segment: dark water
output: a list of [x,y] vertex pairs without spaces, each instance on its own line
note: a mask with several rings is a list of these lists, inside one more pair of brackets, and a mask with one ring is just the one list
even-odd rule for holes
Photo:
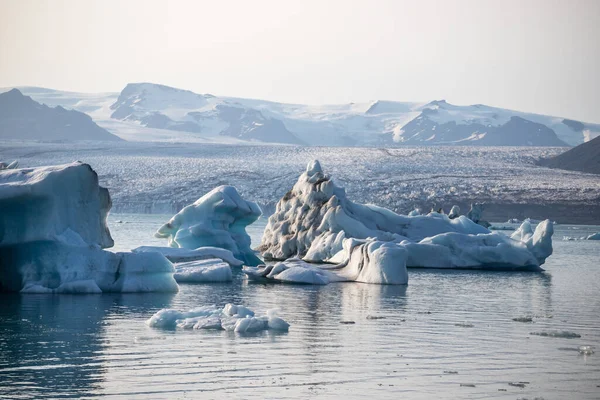
[[[0,295],[0,398],[118,397],[123,398],[305,398],[315,395],[331,398],[493,398],[600,399],[600,241],[561,241],[562,236],[581,236],[588,232],[600,231],[600,227],[556,226],[554,255],[547,261],[545,273],[501,273],[411,270],[409,286],[384,286],[350,283],[310,286],[248,284],[238,272],[230,284],[181,285],[179,294],[29,295]],[[242,335],[224,332],[155,330],[148,327],[143,322],[162,307],[186,309],[209,304],[223,305],[228,302],[245,305],[259,312],[275,307],[291,325],[289,333]],[[138,236],[147,238],[165,217],[149,216],[111,216],[131,223],[110,225],[116,239],[123,247],[139,245]],[[529,333],[563,331],[579,334],[581,338],[545,337]],[[584,356],[577,350],[583,345],[595,346],[597,353]],[[515,322],[512,318],[530,316],[533,323]],[[523,382],[523,387],[508,384]]]

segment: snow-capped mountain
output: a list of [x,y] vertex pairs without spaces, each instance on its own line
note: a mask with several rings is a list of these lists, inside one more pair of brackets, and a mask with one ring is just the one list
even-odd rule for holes
[[210,95],[200,95],[190,91],[177,89],[166,86],[146,83],[127,84],[114,104],[110,107],[113,112],[110,118],[128,121],[134,121],[146,127],[212,135],[216,134],[246,140],[257,140],[263,142],[294,144],[303,144],[300,140],[285,127],[281,120],[266,117],[258,110],[246,107],[234,101],[229,101]]
[[563,118],[521,112],[481,105],[462,106],[452,105],[443,100],[426,103],[383,101],[321,106],[279,103],[270,101],[215,96],[149,83],[131,83],[120,93],[107,93],[95,95],[64,92],[35,88],[22,88],[23,92],[41,102],[73,108],[87,113],[101,126],[126,140],[151,141],[249,143],[259,142],[319,146],[374,146],[397,147],[405,145],[482,145],[507,146],[554,146],[577,145],[600,135],[600,124],[591,124]]
[[31,97],[25,96],[16,88],[4,93],[0,93],[0,139],[20,139],[50,141],[79,140],[110,141],[120,141],[123,140],[100,127],[87,115],[79,111],[66,109],[60,106],[52,108],[34,101]]
[[[393,138],[398,143],[422,145],[430,142],[434,144],[470,144],[497,146],[507,145],[518,146],[567,146],[566,142],[558,138],[554,130],[544,124],[527,119],[525,115],[500,109],[479,105],[464,107],[452,105],[442,100],[432,102],[422,107],[420,115],[395,131]],[[565,134],[565,139],[571,139],[570,135]]]

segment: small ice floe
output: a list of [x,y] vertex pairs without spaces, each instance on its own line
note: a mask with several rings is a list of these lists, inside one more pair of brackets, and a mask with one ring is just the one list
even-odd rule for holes
[[385,319],[386,318],[385,316],[381,316],[367,315],[366,319],[371,320]]
[[224,308],[220,308],[216,306],[205,306],[193,309],[187,312],[182,312],[172,309],[163,309],[154,314],[146,323],[149,327],[172,329],[176,328],[183,329],[207,329],[232,331],[242,333],[258,332],[266,330],[283,331],[287,331],[290,325],[285,321],[276,315],[276,311],[271,309],[267,311],[266,315],[258,316],[251,310],[241,305],[226,304]]
[[220,282],[228,282],[232,281],[232,271],[230,265],[220,259],[207,259],[209,260],[192,261],[174,264],[175,270],[174,278],[179,283],[197,283]]
[[575,338],[579,338],[582,336],[578,334],[573,332],[565,331],[542,331],[540,332],[530,332],[530,335],[533,335],[547,337],[568,338],[568,339]]
[[583,346],[579,346],[578,350],[580,354],[585,355],[590,355],[594,354],[594,349],[592,346],[586,345],[581,345]]
[[529,383],[530,382],[508,382],[509,387],[510,386],[522,388],[525,388],[525,385]]
[[533,322],[533,321],[532,317],[528,316],[525,316],[521,317],[517,317],[512,319],[512,321],[518,322],[529,323]]
[[563,241],[569,241],[588,240],[600,240],[600,232],[585,236],[581,236],[577,237],[571,236],[563,236]]
[[503,225],[493,225],[489,227],[490,230],[505,231],[513,231],[517,228],[511,226]]
[[474,327],[474,325],[469,323],[456,323],[455,326],[460,327],[466,328],[470,328]]

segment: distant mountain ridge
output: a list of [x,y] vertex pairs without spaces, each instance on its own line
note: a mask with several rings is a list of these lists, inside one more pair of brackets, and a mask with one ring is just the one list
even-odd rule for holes
[[600,136],[593,139],[554,157],[540,160],[539,164],[546,167],[577,171],[596,174],[600,174]]
[[130,83],[119,93],[109,93],[101,95],[79,94],[81,101],[77,101],[78,94],[35,88],[22,88],[39,101],[60,104],[60,97],[64,97],[65,105],[82,110],[88,110],[96,122],[113,133],[129,140],[140,141],[156,140],[243,143],[261,142],[315,146],[373,146],[396,147],[407,145],[532,146],[573,146],[600,135],[600,124],[592,124],[569,119],[515,111],[481,105],[457,106],[440,99],[427,103],[384,101],[317,106],[199,94],[186,90],[150,83]]
[[150,128],[167,129],[201,134],[205,132],[227,136],[244,140],[257,140],[265,142],[296,144],[304,143],[288,130],[280,120],[266,117],[258,110],[242,106],[241,104],[220,101],[212,95],[204,96],[190,91],[177,89],[166,86],[146,83],[138,84],[128,84],[119,96],[116,102],[110,107],[113,112],[110,118],[138,122],[142,125]]
[[16,88],[4,93],[0,93],[0,139],[18,139],[52,141],[77,140],[112,141],[119,141],[124,140],[98,126],[87,114],[74,110],[68,110],[60,106],[52,108],[34,101],[31,97],[25,96]]

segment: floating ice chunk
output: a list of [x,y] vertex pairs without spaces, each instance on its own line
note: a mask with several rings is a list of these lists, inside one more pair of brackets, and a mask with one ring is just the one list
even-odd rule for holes
[[316,269],[297,266],[293,266],[276,275],[276,279],[282,282],[293,283],[324,285],[328,284],[329,280],[327,276]]
[[158,328],[172,328],[176,327],[179,320],[184,320],[189,318],[204,317],[213,315],[217,315],[220,313],[220,309],[215,306],[203,306],[184,312],[172,309],[161,309],[145,322],[148,326]]
[[209,317],[199,318],[195,325],[194,324],[193,329],[219,330],[223,330],[221,322],[221,318],[218,316],[207,316]]
[[212,259],[218,258],[226,262],[233,267],[241,267],[244,263],[240,260],[236,259],[231,251],[221,248],[208,246],[195,249],[189,249],[169,247],[147,246],[142,246],[131,250],[135,253],[150,252],[157,252],[162,254],[172,262],[177,263],[192,261]]
[[468,219],[486,228],[490,227],[490,223],[482,219],[483,212],[484,208],[484,204],[476,203],[470,205],[472,206],[466,216]]
[[254,312],[251,310],[241,305],[239,305],[227,304],[223,309],[222,313],[228,316],[237,316],[239,317],[254,316]]
[[220,259],[208,259],[210,260],[193,261],[182,263],[178,263],[174,265],[176,271],[174,275],[175,280],[180,283],[184,282],[189,283],[218,282],[228,282],[232,280],[232,271],[230,265],[224,262]]
[[309,264],[297,258],[287,260],[284,262],[280,262],[274,265],[254,267],[244,267],[243,270],[250,280],[265,280],[282,283],[305,284],[325,285],[332,281],[344,281],[348,279],[338,275],[330,271],[324,270],[314,265]]
[[406,266],[406,250],[398,244],[370,239],[366,240],[345,239],[339,257],[342,263],[336,266],[318,266],[309,264],[299,258],[293,258],[273,265],[255,268],[247,267],[242,268],[250,280],[269,280],[284,283],[325,285],[331,282],[351,281],[367,283],[386,284],[405,284],[409,281]]
[[582,336],[578,334],[573,332],[565,331],[542,331],[540,332],[530,332],[530,335],[534,335],[539,336],[548,337],[569,338],[567,339],[575,338],[579,338]]
[[233,186],[219,186],[203,196],[192,204],[185,207],[166,224],[159,228],[154,236],[168,239],[169,246],[178,248],[193,249],[208,246],[223,248],[231,251],[235,257],[241,260],[247,265],[258,265],[261,261],[250,248],[250,238],[245,229],[250,224],[257,220],[261,214],[261,210],[256,203],[244,200]]
[[407,262],[407,267],[448,268],[500,270],[525,270],[540,271],[540,261],[525,243],[512,239],[504,235],[496,233],[473,235],[466,235],[455,233],[445,233],[414,243],[405,240],[400,244],[405,247],[408,253]]
[[513,321],[518,322],[528,323],[533,322],[533,321],[532,317],[528,316],[523,316],[525,317],[517,317],[512,319]]
[[244,318],[239,318],[235,324],[234,331],[240,333],[246,333],[257,332],[268,329],[268,318],[264,316],[262,317],[254,317],[248,316]]
[[416,208],[408,213],[409,218],[410,217],[419,216],[422,214],[420,209]]
[[233,331],[241,333],[257,332],[269,329],[273,330],[286,331],[289,329],[289,324],[285,321],[276,315],[274,310],[268,310],[266,315],[256,316],[253,311],[241,305],[227,304],[224,308],[219,308],[216,306],[207,306],[194,309],[187,312],[182,312],[171,309],[161,309],[145,322],[148,326],[156,328],[166,328],[193,329],[197,330],[206,329],[211,329]]
[[285,321],[281,318],[277,316],[276,310],[272,309],[268,310],[267,309],[268,324],[268,328],[272,330],[283,331],[288,331],[290,324]]
[[583,345],[585,346],[579,346],[578,349],[579,353],[583,355],[590,355],[594,354],[594,349],[593,347],[588,345]]
[[365,283],[386,284],[408,284],[408,273],[406,268],[407,252],[404,247],[394,243],[373,240],[359,241],[351,239],[344,240],[344,249],[349,255],[348,263],[344,268],[339,271],[339,274],[348,278],[348,280]]
[[452,219],[458,218],[460,215],[460,210],[459,206],[455,205],[454,205],[451,209],[448,215],[449,218]]

